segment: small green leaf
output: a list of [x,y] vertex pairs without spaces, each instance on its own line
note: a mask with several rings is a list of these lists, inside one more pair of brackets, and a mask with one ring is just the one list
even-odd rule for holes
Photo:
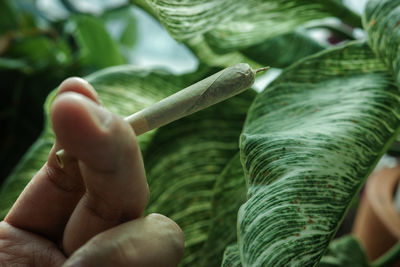
[[256,98],[249,111],[241,138],[241,157],[248,183],[248,201],[240,208],[238,217],[239,229],[239,245],[243,266],[312,266],[317,264],[334,235],[351,202],[380,158],[400,131],[400,90],[396,87],[384,64],[378,59],[365,43],[353,43],[348,45],[312,56],[288,68]]
[[76,38],[81,50],[80,52],[84,62],[85,63],[99,69],[111,66],[123,64],[126,63],[120,52],[117,44],[110,36],[104,26],[103,22],[99,18],[83,15],[79,15],[74,18],[76,25]]
[[349,235],[335,240],[330,244],[326,253],[322,258],[319,266],[322,267],[366,267],[370,266],[367,256],[364,250],[359,241]]
[[135,15],[132,8],[127,6],[123,8],[119,8],[115,10],[109,10],[104,13],[101,17],[105,22],[111,34],[113,39],[116,40],[119,45],[123,45],[127,48],[131,48],[135,45],[137,37],[137,23]]
[[121,39],[121,43],[126,46],[128,47],[132,47],[135,45],[137,36],[136,24],[136,20],[131,16],[130,16],[126,18],[126,23],[125,28],[122,34]]

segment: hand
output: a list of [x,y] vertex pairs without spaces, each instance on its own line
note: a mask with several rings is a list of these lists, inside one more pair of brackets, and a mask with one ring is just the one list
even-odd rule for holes
[[[56,140],[46,163],[30,182],[18,199],[0,226],[0,266],[78,266],[176,266],[183,255],[183,235],[178,225],[165,216],[153,214],[140,218],[148,200],[149,194],[140,150],[134,133],[130,126],[120,118],[105,110],[100,104],[95,91],[90,84],[80,78],[69,78],[61,84],[51,112],[51,117]],[[70,162],[64,169],[58,168],[55,153],[62,148],[77,160]]]

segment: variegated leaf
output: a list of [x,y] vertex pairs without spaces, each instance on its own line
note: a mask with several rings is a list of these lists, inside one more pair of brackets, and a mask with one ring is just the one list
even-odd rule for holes
[[225,249],[221,266],[224,267],[242,267],[238,246],[235,242],[235,244],[232,244]]
[[235,1],[227,0],[198,0],[194,1],[190,0],[179,1],[173,0],[147,0],[157,16],[173,37],[179,40],[187,40],[204,35],[208,43],[216,50],[225,52],[245,48],[263,42],[268,39],[290,32],[303,23],[317,19],[336,16],[355,26],[360,26],[360,18],[345,7],[339,0],[314,0],[310,1],[298,0],[239,0]]
[[319,266],[322,267],[369,267],[370,265],[368,258],[360,242],[351,235],[347,235],[331,242],[328,248],[327,253],[323,256]]
[[242,204],[246,201],[246,194],[247,190],[244,177],[243,169],[240,162],[239,152],[237,153],[226,166],[221,174],[217,179],[214,187],[213,194],[211,215],[210,228],[207,239],[201,250],[200,260],[195,266],[212,267],[221,266],[222,258],[225,248],[230,244],[237,241],[237,213],[240,206]]
[[[232,157],[238,153],[238,140],[247,111],[255,95],[255,91],[246,91],[240,95],[175,122],[160,128],[153,138],[144,154],[144,160],[151,194],[146,213],[159,212],[173,219],[183,230],[185,237],[185,256],[180,266],[194,266],[200,262],[202,253],[201,249],[208,238],[212,220],[214,189],[216,181]],[[229,226],[235,231],[235,221],[229,220],[233,225]],[[236,211],[232,211],[230,215],[235,216]],[[222,255],[223,246],[220,250]]]
[[368,32],[368,40],[371,47],[390,69],[393,73],[398,85],[400,85],[400,17],[400,0],[370,0],[367,4],[363,18],[364,29]]
[[248,200],[241,208],[238,216],[239,246],[243,266],[312,266],[317,264],[335,233],[353,198],[360,189],[376,163],[394,139],[399,131],[400,120],[400,90],[395,86],[391,76],[386,70],[386,66],[378,59],[365,43],[353,43],[348,45],[312,56],[290,67],[257,97],[250,108],[241,138],[241,157],[248,183]]
[[269,39],[264,42],[248,48],[242,51],[243,54],[261,64],[270,66],[276,68],[283,68],[288,66],[304,57],[308,56],[322,50],[328,48],[310,37],[305,30],[300,30],[300,29],[293,32],[279,36],[275,38]]

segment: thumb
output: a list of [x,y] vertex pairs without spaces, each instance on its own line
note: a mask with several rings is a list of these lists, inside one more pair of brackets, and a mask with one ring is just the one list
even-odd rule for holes
[[184,246],[183,233],[176,223],[164,216],[159,214],[151,214],[146,217],[134,220],[120,225],[98,235],[93,238],[73,254],[65,263],[64,267],[80,266],[95,267],[129,266],[142,267],[159,267],[157,266],[172,267],[177,266],[183,255]]

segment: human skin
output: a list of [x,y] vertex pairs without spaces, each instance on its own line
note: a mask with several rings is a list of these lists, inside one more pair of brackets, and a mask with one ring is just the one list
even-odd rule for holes
[[[134,131],[124,120],[103,108],[92,86],[81,78],[69,78],[60,85],[58,93],[51,110],[51,118],[56,140],[47,161],[26,187],[5,218],[0,224],[0,266],[147,266],[176,266],[182,257],[184,244],[183,233],[177,224],[165,216],[158,214],[152,214],[141,217],[149,197],[149,192],[142,159]],[[76,159],[62,169],[58,166],[55,153],[62,148]]]

